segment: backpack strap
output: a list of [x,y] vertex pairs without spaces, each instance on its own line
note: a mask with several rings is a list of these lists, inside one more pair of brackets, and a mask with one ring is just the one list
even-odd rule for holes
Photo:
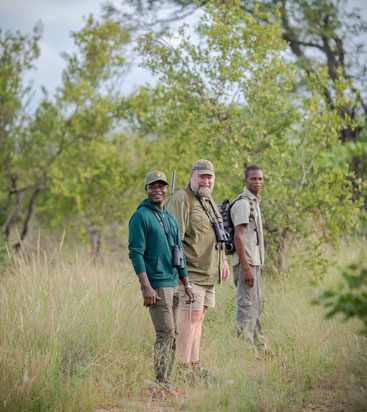
[[232,207],[234,204],[234,202],[235,204],[238,200],[243,199],[246,197],[242,194],[238,196],[229,206],[229,214]]
[[186,187],[183,189],[186,193],[188,198],[189,208],[189,215],[191,215],[192,205],[192,193],[189,187]]
[[246,196],[242,194],[240,195],[239,195],[237,199],[234,200],[230,206],[231,208],[235,202],[241,199],[245,199],[248,201],[250,208],[250,213],[249,217],[252,217],[254,220],[254,227],[255,225],[254,231],[256,232],[257,238],[257,247],[259,244],[259,237],[257,225],[253,215],[253,201]]

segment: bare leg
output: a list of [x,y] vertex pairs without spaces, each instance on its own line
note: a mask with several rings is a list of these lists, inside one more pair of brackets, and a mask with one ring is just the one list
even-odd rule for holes
[[204,306],[202,311],[200,312],[201,316],[197,325],[195,329],[191,351],[190,362],[198,362],[199,360],[200,343],[202,331],[202,325],[203,321],[207,308],[208,307]]
[[[190,363],[194,339],[196,335],[196,331],[199,325],[201,325],[203,312],[201,311],[192,311],[191,316],[191,331],[190,328],[190,312],[185,310],[186,311],[182,311],[182,317],[179,326],[178,330],[177,345],[177,357],[179,362],[184,363]],[[200,335],[201,337],[201,326],[200,327]],[[199,339],[199,345],[200,343],[200,338]]]

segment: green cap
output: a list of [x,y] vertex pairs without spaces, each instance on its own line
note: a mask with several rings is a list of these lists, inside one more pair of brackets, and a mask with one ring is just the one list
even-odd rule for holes
[[155,170],[150,172],[146,175],[145,182],[145,186],[146,186],[153,183],[157,181],[161,181],[167,184],[168,186],[168,182],[165,174],[157,170]]
[[208,160],[204,159],[200,159],[195,162],[192,167],[192,171],[196,170],[200,175],[206,174],[210,175],[215,176],[215,173],[213,164]]

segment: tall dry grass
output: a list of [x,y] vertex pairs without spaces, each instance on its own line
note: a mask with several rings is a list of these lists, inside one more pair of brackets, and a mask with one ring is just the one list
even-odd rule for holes
[[149,323],[148,315],[140,305],[136,281],[127,267],[107,261],[103,266],[95,266],[78,254],[66,256],[57,251],[50,256],[37,254],[29,258],[15,257],[1,280],[1,300],[0,389],[1,407],[10,410],[89,410],[99,402],[114,398],[123,399],[133,396],[142,384],[141,377],[147,367],[149,343],[152,339],[152,331],[145,326]]
[[[124,410],[148,411],[151,406],[144,381],[153,379],[152,356],[154,334],[148,312],[143,306],[137,280],[128,265],[111,258],[94,265],[81,253],[65,253],[58,249],[51,254],[34,253],[31,257],[15,256],[0,278],[0,410],[15,411],[63,410],[68,411],[88,411],[114,407]],[[243,341],[236,338],[234,287],[232,281],[217,288],[217,308],[209,311],[203,328],[201,360],[213,373],[215,377],[208,383],[198,383],[193,387],[181,381],[178,375],[173,377],[173,382],[187,393],[185,399],[168,401],[164,408],[174,410],[207,411],[219,410],[238,411],[366,410],[367,371],[366,340],[358,332],[361,326],[358,321],[342,322],[340,318],[329,321],[324,319],[324,309],[310,305],[312,297],[340,278],[340,265],[357,258],[366,248],[349,247],[343,250],[340,259],[317,286],[310,285],[308,273],[295,273],[287,279],[264,279],[264,297],[263,326],[273,354],[261,357]]]

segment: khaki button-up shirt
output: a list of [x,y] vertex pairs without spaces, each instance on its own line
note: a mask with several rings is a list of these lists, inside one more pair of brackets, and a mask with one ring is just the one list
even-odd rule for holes
[[[213,285],[221,281],[221,275],[224,263],[225,251],[216,248],[216,238],[214,230],[209,218],[195,195],[191,192],[192,207],[190,214],[188,194],[182,189],[177,192],[168,200],[167,209],[176,217],[179,226],[181,239],[183,244],[186,261],[190,282],[200,285],[207,286]],[[209,213],[214,217],[213,211],[208,200],[202,203]],[[222,222],[221,216],[212,198],[210,198],[211,202],[215,209],[220,222]]]
[[[243,197],[234,203],[231,209],[231,216],[234,227],[243,224],[245,225],[245,229],[243,237],[247,258],[250,265],[256,266],[260,266],[264,264],[264,247],[263,230],[260,207],[261,196],[257,197],[253,194],[245,187],[242,195]],[[239,263],[239,258],[237,253],[234,253],[231,260],[231,265],[234,266]]]

